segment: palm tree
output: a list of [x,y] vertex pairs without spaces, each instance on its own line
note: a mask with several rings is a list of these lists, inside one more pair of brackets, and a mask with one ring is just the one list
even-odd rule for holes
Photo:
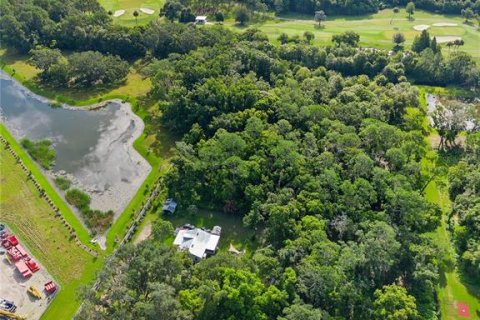
[[393,13],[390,23],[391,25],[395,16],[399,11],[399,8],[398,7],[394,7],[393,9]]
[[136,25],[138,21],[137,21],[139,14],[137,10],[136,9],[133,13],[133,16],[135,17]]

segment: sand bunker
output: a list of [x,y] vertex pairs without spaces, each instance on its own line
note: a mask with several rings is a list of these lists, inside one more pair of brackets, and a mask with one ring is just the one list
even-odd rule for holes
[[458,26],[458,24],[454,23],[434,23],[433,26],[436,27],[451,27]]
[[125,10],[116,10],[113,15],[113,17],[118,17],[122,16],[125,12]]
[[445,43],[452,42],[456,40],[461,40],[462,38],[458,36],[435,36],[437,43]]
[[150,15],[154,13],[155,11],[151,9],[145,8],[140,8],[140,11],[146,14]]
[[426,30],[431,27],[428,25],[417,25],[413,27],[415,29],[413,30],[420,31]]

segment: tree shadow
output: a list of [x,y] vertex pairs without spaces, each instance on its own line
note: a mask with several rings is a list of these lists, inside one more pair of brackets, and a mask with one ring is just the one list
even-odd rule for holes
[[461,161],[464,151],[464,149],[460,146],[455,146],[455,147],[444,150],[438,150],[438,154],[437,165],[440,166],[450,167],[456,165],[460,161]]
[[[281,19],[288,20],[297,20],[310,21],[314,20],[314,15],[309,15],[298,13],[280,13],[282,14],[278,14],[274,17]],[[348,21],[366,20],[370,20],[374,19],[373,14],[367,14],[369,15],[354,16],[356,15],[350,16],[344,15],[328,16],[327,21],[327,23],[329,19],[331,20],[335,20],[342,19]]]
[[480,276],[476,278],[470,276],[464,268],[463,266],[459,266],[458,270],[459,276],[459,278],[461,282],[466,288],[470,295],[477,297],[475,298],[480,298]]

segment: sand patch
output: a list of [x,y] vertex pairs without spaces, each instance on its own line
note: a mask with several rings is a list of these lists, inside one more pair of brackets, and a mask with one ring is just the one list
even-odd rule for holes
[[430,25],[426,25],[422,24],[423,25],[417,25],[413,27],[414,30],[419,31],[428,30],[426,29],[430,28]]
[[154,13],[155,11],[151,9],[145,8],[140,8],[140,11],[146,14],[150,15]]
[[458,24],[454,23],[447,23],[444,22],[440,23],[436,23],[432,24],[432,26],[437,27],[451,27],[458,26]]
[[445,43],[452,42],[456,40],[461,40],[462,38],[458,36],[435,36],[437,43]]
[[123,15],[124,13],[125,15],[125,10],[116,10],[113,15],[113,17],[119,17]]
[[151,236],[152,232],[152,223],[150,222],[147,224],[146,224],[138,236],[134,241],[134,244],[137,244],[147,239]]

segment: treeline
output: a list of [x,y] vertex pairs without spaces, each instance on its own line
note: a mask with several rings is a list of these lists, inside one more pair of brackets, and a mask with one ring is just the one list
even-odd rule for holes
[[[320,1],[310,0],[275,0],[273,3],[273,9],[280,13],[289,11],[307,14],[312,14],[318,10],[324,10],[327,14],[334,15],[360,15],[376,12],[387,7],[404,6],[411,0],[388,0],[384,1],[372,0],[324,0]],[[480,13],[480,3],[477,1],[463,0],[414,0],[416,8],[421,9],[448,14],[460,14],[462,9],[471,8],[475,13]]]
[[[172,54],[184,54],[198,48],[225,45],[240,41],[260,40],[267,41],[267,37],[253,29],[241,35],[220,26],[209,26],[205,28],[198,28],[190,24],[153,22],[146,26],[130,28],[114,26],[109,15],[94,1],[69,0],[60,4],[55,1],[39,2],[28,0],[18,3],[11,0],[1,1],[2,9],[0,13],[0,34],[2,42],[19,50],[31,52],[33,62],[42,72],[40,77],[45,83],[53,85],[82,86],[89,86],[97,84],[116,84],[123,81],[128,72],[128,65],[123,59],[130,60],[140,58],[165,58]],[[383,50],[358,49],[359,36],[352,32],[333,36],[334,46],[318,48],[308,45],[315,35],[309,34],[309,41],[303,42],[292,38],[284,41],[294,45],[283,46],[279,49],[272,48],[280,57],[302,62],[306,67],[315,68],[322,66],[338,71],[345,75],[367,74],[371,77],[382,71],[391,82],[405,81],[404,76],[414,77],[419,84],[446,85],[452,84],[473,87],[478,86],[480,74],[472,58],[467,54],[459,52],[446,59],[442,56],[439,44],[431,45],[428,33],[424,32],[413,48],[413,52],[407,51],[389,58]],[[257,62],[263,65],[264,78],[269,78],[268,60]],[[59,50],[77,51],[64,58]],[[62,5],[63,11],[57,12]],[[454,45],[453,52],[459,47]]]
[[[37,2],[32,0],[28,0],[18,3],[13,0],[1,1],[0,20],[0,33],[2,41],[6,44],[24,52],[28,52],[38,46],[64,50],[83,51],[89,50],[119,56],[123,59],[133,59],[144,57],[147,51],[158,57],[165,57],[171,53],[184,53],[202,46],[223,42],[227,43],[232,35],[228,30],[214,26],[207,28],[196,28],[181,24],[163,24],[154,22],[147,26],[129,28],[113,25],[110,17],[96,1],[88,1],[78,0]],[[61,16],[56,13],[57,5],[63,8]]]
[[163,24],[155,22],[147,26],[130,28],[113,25],[111,18],[96,1],[71,0],[63,1],[40,1],[28,0],[20,2],[12,0],[0,1],[0,36],[3,43],[23,52],[28,52],[38,46],[73,51],[97,51],[103,54],[118,56],[127,60],[144,57],[147,51],[157,57],[165,57],[171,53],[184,53],[199,47],[229,40],[230,34],[226,29],[221,29],[215,26],[207,28],[196,28],[181,24]]
[[[321,10],[325,12],[329,15],[360,15],[378,12],[381,9],[406,6],[410,0],[387,0],[383,1],[375,0],[270,0],[238,0],[233,2],[224,0],[168,0],[166,6],[169,10],[165,11],[168,16],[174,17],[172,9],[176,12],[175,16],[179,18],[182,16],[181,20],[188,21],[188,16],[189,10],[194,10],[200,12],[213,14],[217,12],[228,13],[231,9],[233,4],[244,7],[252,12],[257,12],[274,11],[277,13],[300,13],[314,16],[315,11]],[[436,12],[448,14],[459,14],[466,9],[470,9],[475,13],[480,13],[480,4],[478,1],[466,0],[414,0],[415,8]]]
[[475,279],[480,280],[480,133],[476,132],[468,135],[466,141],[465,155],[463,160],[450,169],[448,177],[449,179],[449,192],[453,205],[450,218],[452,226],[454,227],[454,235],[463,269]]

